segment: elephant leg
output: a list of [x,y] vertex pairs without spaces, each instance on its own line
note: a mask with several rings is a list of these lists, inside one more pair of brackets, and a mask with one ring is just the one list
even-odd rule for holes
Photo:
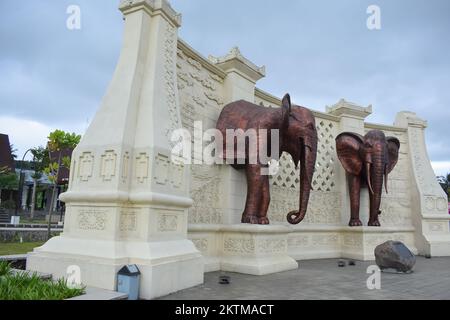
[[381,225],[379,220],[380,210],[379,210],[381,202],[381,196],[376,193],[370,195],[370,216],[368,226],[380,227]]
[[245,210],[242,217],[242,223],[255,224],[259,224],[258,216],[258,212],[260,200],[261,191],[260,172],[260,165],[247,165],[245,169],[246,173],[247,181],[247,198],[246,203]]
[[269,176],[265,175],[267,176],[261,176],[261,183],[262,195],[260,203],[260,207],[258,213],[258,218],[259,224],[266,225],[270,224],[270,222],[267,216],[268,208],[269,210],[270,198],[270,191],[269,180]]
[[361,178],[358,176],[348,174],[347,177],[349,189],[350,197],[351,214],[351,218],[349,224],[349,226],[353,227],[358,226],[363,226],[359,216],[360,206],[360,198],[361,182]]

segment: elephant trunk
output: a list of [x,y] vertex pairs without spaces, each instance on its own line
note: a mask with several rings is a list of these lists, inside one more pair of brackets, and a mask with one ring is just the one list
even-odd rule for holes
[[287,219],[290,224],[299,224],[305,217],[307,210],[310,194],[312,187],[312,183],[316,161],[317,152],[317,143],[305,143],[301,161],[300,178],[299,212],[294,211],[288,214]]
[[380,213],[380,208],[381,200],[383,185],[383,181],[386,176],[385,165],[381,157],[375,157],[375,158],[371,166],[372,167],[369,175],[371,176],[372,184],[374,193],[372,194],[371,209],[371,213],[374,217]]

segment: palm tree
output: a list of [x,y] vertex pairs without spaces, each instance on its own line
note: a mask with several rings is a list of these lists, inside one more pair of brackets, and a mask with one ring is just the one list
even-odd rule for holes
[[14,160],[17,159],[18,156],[17,155],[18,149],[13,146],[15,145],[11,144],[10,145],[11,155]]
[[34,215],[36,199],[36,192],[38,185],[38,181],[43,175],[45,168],[49,165],[48,151],[45,147],[41,147],[30,149],[33,156],[33,165],[34,173],[32,177],[33,179],[33,186],[31,204],[30,218],[33,219]]

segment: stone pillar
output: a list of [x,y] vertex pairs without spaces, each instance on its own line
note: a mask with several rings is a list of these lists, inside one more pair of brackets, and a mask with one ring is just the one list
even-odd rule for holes
[[[227,75],[224,81],[224,94],[225,104],[240,100],[244,100],[255,103],[255,94],[256,82],[265,76],[265,67],[258,67],[242,55],[238,47],[234,47],[227,55],[218,58],[210,56],[209,60],[226,73]],[[243,210],[245,205],[245,198],[247,188],[245,174],[243,171],[237,171],[229,166],[222,166],[223,196],[223,201],[224,215],[223,222],[226,224],[240,224]]]
[[72,160],[69,190],[59,198],[66,203],[65,227],[62,236],[54,238],[30,255],[27,264],[29,270],[51,273],[56,277],[66,276],[67,266],[76,265],[81,268],[81,280],[85,285],[112,290],[116,290],[116,273],[124,264],[137,264],[141,272],[141,298],[149,299],[161,296],[203,283],[203,264],[202,256],[187,238],[187,210],[192,204],[189,194],[189,169],[171,161],[171,132],[181,127],[176,71],[177,33],[181,23],[181,16],[174,11],[166,0],[123,0],[120,5],[125,20],[124,41],[120,58],[110,86],[95,117],[80,144],[73,153]]
[[413,221],[415,228],[415,240],[419,253],[423,255],[440,256],[450,256],[450,234],[449,225],[450,217],[448,213],[448,200],[446,195],[437,181],[429,159],[424,137],[427,122],[419,118],[415,113],[409,112],[400,112],[397,116],[395,125],[400,127],[407,128],[408,132],[408,141],[410,153],[411,170],[410,174],[413,188],[412,193],[411,206]]
[[[346,101],[342,99],[335,105],[331,107],[327,107],[327,113],[340,117],[340,122],[339,133],[346,132],[354,132],[363,136],[365,135],[364,122],[367,117],[372,114],[372,106],[362,107]],[[339,181],[339,189],[343,190],[342,195],[342,204],[341,221],[343,225],[348,226],[350,215],[349,189],[348,187],[345,170],[339,162],[337,168],[337,181]],[[361,195],[360,218],[363,223],[367,223],[369,216],[369,195],[367,189],[361,190]]]

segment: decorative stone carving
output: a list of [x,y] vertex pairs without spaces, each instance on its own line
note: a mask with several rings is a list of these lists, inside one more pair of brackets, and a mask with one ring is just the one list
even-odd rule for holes
[[111,151],[107,151],[102,155],[101,160],[101,175],[103,179],[103,181],[111,181],[113,177],[115,177],[116,173],[116,169],[117,155],[114,150],[109,150]]
[[176,214],[160,214],[158,217],[158,231],[161,232],[176,232],[178,229],[178,215]]
[[362,248],[362,243],[363,239],[361,234],[345,234],[343,238],[343,245],[347,247],[360,248]]
[[193,239],[191,240],[199,251],[204,253],[208,251],[208,240],[206,239]]
[[187,60],[189,64],[193,66],[196,69],[200,71],[201,69],[202,71],[202,67],[201,63],[191,58],[188,58]]
[[79,171],[78,169],[80,180],[83,182],[87,182],[93,175],[94,161],[94,157],[92,153],[90,152],[85,152],[80,156],[79,165]]
[[129,166],[130,156],[129,152],[125,152],[124,157],[123,155],[122,170],[122,183],[126,183],[126,182],[128,179],[130,167]]
[[170,174],[170,180],[171,186],[175,189],[179,189],[183,187],[184,183],[184,165],[179,165],[171,163]]
[[161,185],[165,185],[168,183],[169,179],[169,172],[170,162],[169,157],[161,154],[158,154],[155,159],[155,173],[154,177],[155,183]]
[[193,179],[191,189],[191,194],[194,204],[189,210],[189,223],[216,224],[222,223],[223,210],[221,206],[219,193],[220,189],[220,182],[219,173],[211,167],[199,165],[193,165],[191,171]]
[[210,100],[214,101],[215,102],[220,106],[222,106],[224,103],[220,96],[212,92],[207,91],[203,93],[205,94],[205,96]]
[[255,250],[255,243],[254,239],[249,239],[237,238],[229,237],[224,240],[224,252],[229,253],[246,254],[250,254],[254,252]]
[[149,156],[145,153],[140,153],[136,158],[135,166],[136,174],[136,178],[139,183],[142,184],[148,179],[149,173]]
[[166,131],[166,135],[170,143],[172,143],[170,138],[174,130],[181,128],[181,122],[180,124],[178,105],[176,90],[177,82],[177,75],[175,74],[174,67],[176,64],[175,60],[176,54],[175,55],[177,37],[176,34],[176,29],[168,23],[166,23],[165,38],[164,48],[165,70],[165,86],[167,98],[167,107],[169,111],[170,126]]
[[120,222],[120,231],[125,232],[132,232],[137,230],[137,219],[138,211],[134,209],[123,209],[122,211],[121,209]]
[[438,233],[443,232],[445,231],[445,227],[443,223],[437,222],[430,222],[429,224],[429,228],[430,232],[434,233]]
[[92,231],[103,231],[106,229],[107,217],[107,211],[102,209],[88,208],[90,209],[80,209],[78,212],[78,225],[79,229],[83,230]]

